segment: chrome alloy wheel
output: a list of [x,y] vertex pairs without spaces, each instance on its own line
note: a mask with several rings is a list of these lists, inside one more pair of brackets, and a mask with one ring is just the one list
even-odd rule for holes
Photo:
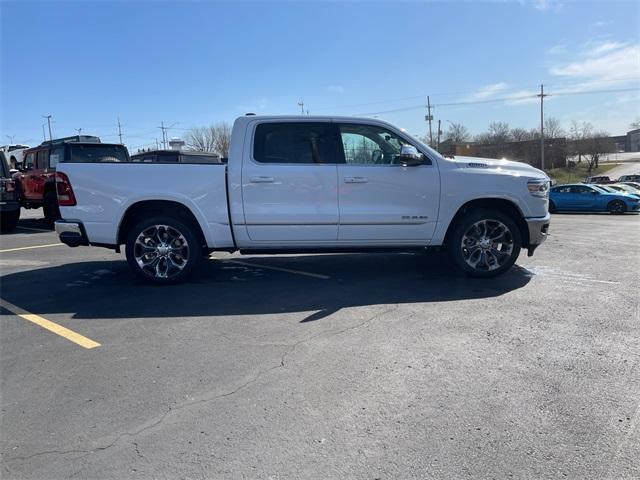
[[168,279],[178,275],[188,263],[190,251],[188,243],[182,233],[170,226],[164,225],[153,225],[142,231],[136,239],[134,246],[134,253],[135,259],[141,270],[152,277]]
[[482,271],[490,271],[498,269],[509,260],[513,252],[514,246],[514,242],[512,233],[506,225],[498,220],[485,219],[477,222],[470,226],[463,235],[461,245],[463,257],[466,263],[475,270]]

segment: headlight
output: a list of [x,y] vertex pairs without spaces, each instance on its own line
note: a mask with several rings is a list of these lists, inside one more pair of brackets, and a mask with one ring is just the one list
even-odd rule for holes
[[538,197],[542,197],[543,198],[548,196],[549,190],[549,180],[536,179],[534,180],[529,180],[527,184],[528,189],[531,195]]

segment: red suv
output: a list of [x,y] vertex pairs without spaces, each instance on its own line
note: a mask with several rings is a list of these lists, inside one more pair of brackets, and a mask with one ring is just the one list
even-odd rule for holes
[[99,138],[94,136],[74,136],[44,142],[38,146],[24,151],[24,162],[20,173],[14,176],[19,191],[21,204],[25,208],[43,208],[45,219],[51,223],[60,218],[56,189],[55,170],[57,163],[64,162],[129,162],[129,156],[126,147],[120,144],[107,144],[101,143]]

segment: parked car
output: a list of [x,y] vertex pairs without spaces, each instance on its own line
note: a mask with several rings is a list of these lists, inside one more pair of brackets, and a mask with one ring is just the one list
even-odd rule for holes
[[640,174],[636,174],[632,175],[624,175],[619,177],[618,182],[622,183],[623,182],[640,182]]
[[605,184],[614,183],[616,182],[609,177],[607,176],[590,176],[592,177],[587,177],[583,183],[590,184]]
[[166,150],[151,150],[153,151],[142,152],[131,155],[131,161],[135,163],[186,163],[195,164],[222,163],[220,156],[214,153],[194,151]]
[[640,183],[638,182],[624,181],[626,182],[619,182],[619,184],[622,184],[627,185],[640,190]]
[[10,231],[16,228],[20,215],[20,205],[17,196],[15,181],[13,180],[10,167],[6,157],[5,152],[0,151],[0,231],[5,232]]
[[10,145],[6,145],[0,148],[5,154],[9,165],[11,169],[16,169],[22,164],[24,151],[30,147],[28,145],[16,144],[12,144]]
[[631,186],[626,184],[617,183],[615,184],[605,185],[610,189],[617,191],[627,193],[638,196],[640,195],[640,189]]
[[130,162],[127,148],[119,144],[107,144],[101,143],[99,138],[94,136],[74,136],[44,142],[38,146],[25,151],[25,160],[20,173],[14,176],[17,182],[20,195],[20,202],[24,208],[43,208],[45,218],[52,223],[60,217],[56,193],[55,171],[58,163],[63,162]]
[[523,163],[467,157],[445,158],[405,132],[385,122],[373,119],[322,117],[261,117],[252,115],[238,118],[233,126],[228,164],[86,163],[59,163],[56,173],[60,208],[63,219],[55,223],[61,241],[70,246],[99,245],[117,250],[124,244],[128,262],[133,271],[144,279],[158,283],[171,283],[186,279],[207,252],[220,251],[247,253],[281,253],[422,249],[433,246],[446,246],[454,264],[463,272],[477,277],[491,277],[509,270],[524,247],[531,253],[546,239],[549,226],[548,199],[549,179],[544,172]]
[[603,212],[607,211],[613,214],[621,214],[626,212],[637,211],[640,209],[640,199],[636,196],[614,190],[610,191],[608,186],[581,184],[565,184],[551,188],[549,203],[549,209],[552,213],[560,211],[586,211]]

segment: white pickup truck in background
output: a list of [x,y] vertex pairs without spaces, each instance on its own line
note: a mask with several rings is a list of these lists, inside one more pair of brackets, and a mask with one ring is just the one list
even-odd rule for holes
[[214,250],[249,254],[421,249],[445,245],[454,264],[469,275],[488,277],[503,273],[513,265],[523,247],[531,254],[546,237],[550,221],[548,210],[549,180],[545,173],[523,163],[475,158],[445,158],[400,129],[382,121],[371,119],[328,117],[274,117],[248,115],[237,119],[233,127],[228,164],[58,163],[56,175],[58,196],[62,220],[55,223],[60,240],[70,246],[95,245],[119,250],[124,243],[128,264],[139,276],[156,283],[170,283],[184,280],[205,256]]

